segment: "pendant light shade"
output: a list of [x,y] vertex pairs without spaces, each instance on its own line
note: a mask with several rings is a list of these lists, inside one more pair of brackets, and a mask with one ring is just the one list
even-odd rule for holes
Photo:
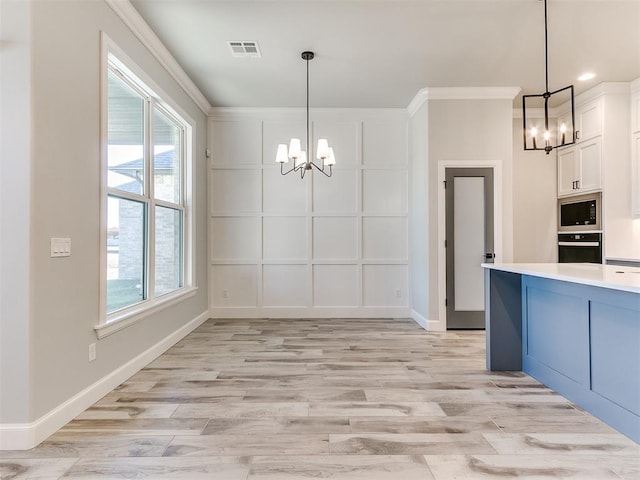
[[324,159],[324,165],[327,166],[331,166],[335,165],[336,162],[333,149],[332,147],[329,147],[328,152],[328,157]]
[[[336,162],[333,150],[329,145],[328,140],[322,138],[318,140],[317,146],[315,152],[315,159],[320,161],[320,166],[313,161],[314,156],[310,150],[309,94],[309,61],[314,58],[314,53],[310,51],[306,51],[301,54],[302,59],[306,61],[307,78],[306,87],[306,150],[302,150],[302,141],[298,138],[293,138],[290,140],[288,150],[286,144],[279,144],[277,149],[276,158],[276,162],[280,164],[281,174],[285,175],[292,172],[300,172],[301,178],[304,178],[305,172],[314,168],[328,177],[332,177],[332,167]],[[283,163],[288,163],[289,159],[293,159],[293,167],[286,171],[284,170]],[[329,167],[327,172],[324,167]]]
[[319,139],[318,142],[316,150],[316,159],[324,161],[329,155],[329,148],[328,141],[325,139]]
[[[523,134],[524,150],[543,150],[548,154],[555,148],[575,144],[575,136],[574,90],[572,85],[560,89],[552,92],[549,91],[548,58],[547,0],[544,0],[545,55],[545,92],[540,94],[524,95],[522,99],[523,123]],[[570,115],[563,121],[558,122],[554,119],[549,119],[549,110],[550,106],[558,105],[568,103],[570,107]]]
[[276,157],[276,162],[279,163],[288,163],[289,159],[287,150],[287,146],[284,144],[279,144],[278,147]]
[[288,156],[294,160],[299,158],[302,151],[301,148],[301,143],[300,139],[296,138],[292,138],[290,141],[289,150]]

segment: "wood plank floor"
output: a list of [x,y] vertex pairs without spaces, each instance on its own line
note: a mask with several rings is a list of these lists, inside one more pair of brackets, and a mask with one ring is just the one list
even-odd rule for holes
[[151,479],[282,480],[316,478],[384,480],[517,478],[542,479],[640,479],[640,447],[523,373],[486,372],[484,356],[484,331],[427,333],[409,319],[254,320],[210,320],[33,450],[0,452],[1,479]]

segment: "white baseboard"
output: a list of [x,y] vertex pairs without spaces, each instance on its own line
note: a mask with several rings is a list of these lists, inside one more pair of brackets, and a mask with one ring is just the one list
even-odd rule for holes
[[429,320],[414,310],[411,310],[411,318],[420,326],[424,329],[428,331],[444,331],[447,329],[442,322],[438,320]]
[[417,324],[423,328],[424,329],[429,331],[428,326],[429,321],[424,317],[420,314],[414,310],[411,310],[411,317]]
[[209,313],[211,318],[407,318],[410,314],[410,310],[406,307],[261,307],[232,307],[212,306]]
[[209,312],[204,312],[139,355],[58,406],[32,423],[14,424],[0,424],[0,450],[26,450],[34,447],[67,423],[141,369],[183,338],[209,318]]

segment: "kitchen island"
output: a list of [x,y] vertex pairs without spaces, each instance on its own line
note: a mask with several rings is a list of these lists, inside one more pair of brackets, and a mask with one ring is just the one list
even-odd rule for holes
[[640,439],[640,268],[593,264],[483,264],[485,271],[485,309],[486,313],[487,369],[492,370],[522,370],[639,443]]

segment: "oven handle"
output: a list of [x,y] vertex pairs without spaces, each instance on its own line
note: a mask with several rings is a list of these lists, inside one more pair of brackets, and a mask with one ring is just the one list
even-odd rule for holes
[[567,242],[561,241],[557,243],[560,246],[582,247],[596,247],[600,246],[600,242]]

